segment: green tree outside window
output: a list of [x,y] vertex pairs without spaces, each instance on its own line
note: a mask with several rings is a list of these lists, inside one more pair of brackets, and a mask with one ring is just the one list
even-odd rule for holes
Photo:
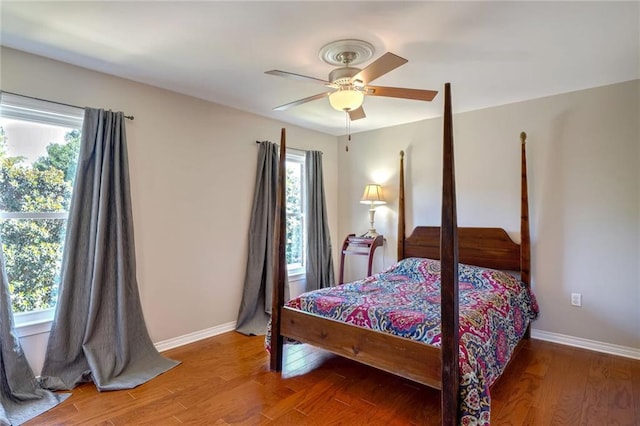
[[[3,218],[0,222],[0,232],[14,313],[26,312],[50,308],[55,305],[57,288],[60,278],[60,267],[66,227],[66,213],[63,218],[39,218],[32,214],[26,214],[21,217]],[[80,133],[77,129],[66,133],[64,143],[50,143],[46,148],[47,154],[30,164],[22,157],[6,155],[8,140],[4,130],[0,126],[0,211],[9,213],[68,212],[80,143]]]

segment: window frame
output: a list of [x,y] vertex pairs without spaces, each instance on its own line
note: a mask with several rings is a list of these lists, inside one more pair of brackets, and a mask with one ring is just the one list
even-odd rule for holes
[[[306,261],[307,235],[306,227],[307,213],[306,209],[307,199],[306,170],[307,165],[306,164],[305,152],[303,151],[290,148],[287,148],[285,162],[288,163],[290,162],[300,164],[302,168],[301,173],[300,186],[300,203],[301,209],[300,213],[294,213],[301,217],[302,231],[302,264],[287,264],[288,277],[293,280],[303,279],[306,274]],[[294,214],[288,212],[287,208],[287,217]]]
[[[0,95],[0,119],[5,119],[42,124],[66,128],[82,130],[84,118],[84,109],[72,106],[2,91]],[[55,303],[53,307],[30,311],[13,313],[14,325],[19,338],[48,332],[54,317],[56,308]],[[60,219],[68,221],[69,211],[61,212],[4,212],[0,213],[0,219],[25,219],[29,220],[48,219]]]

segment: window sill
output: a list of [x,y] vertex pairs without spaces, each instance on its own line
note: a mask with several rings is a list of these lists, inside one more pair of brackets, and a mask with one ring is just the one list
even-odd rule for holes
[[40,334],[47,333],[50,331],[55,311],[54,307],[49,309],[25,313],[14,314],[14,320],[16,333],[19,338]]
[[307,273],[303,270],[299,270],[295,271],[288,271],[288,282],[295,282],[305,280],[306,274]]

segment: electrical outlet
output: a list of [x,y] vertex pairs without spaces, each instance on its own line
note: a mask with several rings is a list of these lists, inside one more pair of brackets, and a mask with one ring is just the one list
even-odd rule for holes
[[580,293],[572,293],[571,296],[571,305],[573,306],[580,307],[581,305],[582,299],[581,301],[582,297]]

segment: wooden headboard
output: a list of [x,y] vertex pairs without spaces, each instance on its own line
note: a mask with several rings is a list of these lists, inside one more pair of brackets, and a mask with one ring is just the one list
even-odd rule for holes
[[[486,228],[458,227],[458,238],[459,262],[462,263],[495,269],[520,271],[520,245],[512,241],[505,231],[500,228]],[[423,257],[440,260],[440,227],[417,226],[413,231],[411,235],[404,240],[404,257]]]
[[[521,193],[521,244],[514,242],[502,228],[457,227],[458,247],[458,261],[461,263],[503,270],[520,271],[524,282],[529,284],[529,262],[530,254],[526,160],[525,144],[527,135],[523,132],[521,136],[522,146],[521,154],[522,160]],[[407,238],[405,228],[404,153],[400,152],[400,158],[399,217],[398,224],[398,260],[413,257],[422,257],[441,260],[440,247],[441,234],[440,227],[428,226],[417,226]]]

